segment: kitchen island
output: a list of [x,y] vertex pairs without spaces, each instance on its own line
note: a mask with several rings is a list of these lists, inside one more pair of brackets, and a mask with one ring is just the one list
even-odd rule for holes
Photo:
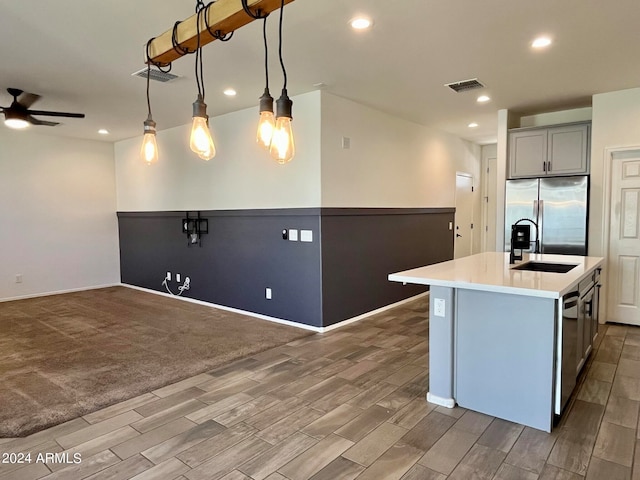
[[387,277],[392,281],[430,286],[429,365],[429,386],[428,401],[451,408],[457,404],[463,407],[550,432],[555,415],[560,414],[576,383],[576,377],[590,351],[593,339],[597,333],[597,287],[603,258],[595,257],[537,254],[525,255],[523,260],[514,265],[509,265],[509,253],[488,252],[450,261],[391,274]]

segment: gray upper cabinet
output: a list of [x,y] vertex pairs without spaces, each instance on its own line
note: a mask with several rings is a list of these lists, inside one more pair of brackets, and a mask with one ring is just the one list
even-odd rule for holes
[[590,125],[586,123],[545,128],[517,129],[509,132],[509,178],[516,178],[537,177],[549,175],[564,175],[587,174],[589,170],[589,139]]

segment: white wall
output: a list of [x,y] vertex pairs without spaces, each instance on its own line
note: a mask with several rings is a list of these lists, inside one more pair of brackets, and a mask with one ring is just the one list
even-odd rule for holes
[[[357,103],[323,92],[322,97],[322,207],[455,207],[455,172],[464,172],[473,175],[476,195],[480,199],[480,146],[446,133],[400,119]],[[342,136],[350,138],[350,149],[342,149]],[[479,222],[479,208],[475,208],[474,214]]]
[[583,107],[574,109],[524,116],[520,118],[520,127],[532,127],[554,125],[566,123],[589,121],[592,119],[592,107]]
[[320,205],[320,91],[293,97],[293,127],[297,154],[291,162],[280,166],[255,141],[258,113],[257,106],[210,119],[217,155],[207,163],[190,151],[188,144],[190,124],[158,132],[159,161],[149,167],[138,157],[142,136],[115,143],[118,211],[191,210],[315,207]]
[[[28,131],[14,131],[1,126],[0,131],[0,300],[38,294],[119,283],[120,279],[115,187],[115,174],[112,144],[101,142],[54,137]],[[23,275],[23,283],[15,283],[17,273]]]
[[608,229],[604,222],[605,184],[606,180],[605,167],[612,159],[606,154],[606,149],[625,147],[640,147],[640,88],[626,90],[594,95],[593,100],[592,130],[591,139],[591,171],[589,229],[589,255],[606,256],[605,246],[605,237]]

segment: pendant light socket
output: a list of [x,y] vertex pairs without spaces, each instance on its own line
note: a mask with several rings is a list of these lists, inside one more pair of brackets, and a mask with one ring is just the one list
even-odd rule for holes
[[193,117],[197,117],[208,118],[206,111],[207,106],[204,102],[202,95],[198,94],[198,96],[196,100],[193,104]]
[[260,97],[259,110],[260,113],[265,112],[272,112],[272,114],[274,110],[273,108],[274,100],[270,93],[268,88],[265,88],[263,95]]
[[144,121],[144,134],[151,134],[155,135],[156,133],[156,122],[153,120],[151,115],[149,114],[148,118]]
[[286,87],[282,92],[280,98],[276,102],[277,111],[276,112],[276,118],[285,117],[292,119],[292,106],[293,102],[288,96]]

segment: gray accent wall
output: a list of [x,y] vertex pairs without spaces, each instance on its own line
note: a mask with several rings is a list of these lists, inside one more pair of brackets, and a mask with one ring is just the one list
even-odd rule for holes
[[[208,234],[202,236],[202,246],[188,246],[187,237],[182,232],[181,220],[186,212],[162,212],[118,213],[119,227],[122,282],[159,291],[166,291],[162,284],[167,271],[172,272],[171,290],[176,294],[179,283],[175,281],[175,273],[191,277],[191,287],[183,296],[313,326],[322,326],[321,303],[321,283],[319,235],[319,209],[279,209],[273,210],[204,211],[200,215],[208,220]],[[310,243],[282,240],[282,229],[306,229],[314,231],[314,241]],[[266,299],[265,290],[268,286],[272,291],[272,300]]]
[[[448,227],[454,216],[454,209],[379,208],[295,208],[280,209],[200,211],[201,217],[209,220],[209,233],[202,236],[202,246],[189,246],[180,224],[187,212],[118,212],[120,243],[121,279],[123,283],[166,292],[162,283],[168,270],[173,274],[169,286],[174,294],[187,275],[191,280],[191,287],[183,296],[317,327],[328,326],[426,291],[426,287],[400,285],[387,280],[388,273],[453,259],[453,236]],[[282,238],[282,230],[312,230],[313,242],[290,241]],[[272,288],[272,300],[266,299],[265,290]],[[175,280],[175,273],[181,273],[181,282]]]
[[322,233],[322,269],[323,317],[324,325],[330,325],[426,291],[428,287],[413,285],[405,285],[387,281],[387,275],[391,273],[453,259],[453,232],[449,230],[449,223],[454,221],[454,209],[441,208],[435,209],[399,208],[339,209],[322,209],[321,227]]

